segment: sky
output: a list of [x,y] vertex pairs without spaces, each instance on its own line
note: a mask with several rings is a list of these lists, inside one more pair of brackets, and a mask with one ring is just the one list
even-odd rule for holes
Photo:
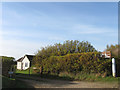
[[3,3],[2,4],[2,29],[0,35],[2,39],[2,49],[0,53],[0,56],[11,56],[16,58],[17,59],[25,55],[26,54],[34,54],[43,47],[50,45],[54,45],[56,43],[62,43],[66,40],[72,40],[87,41],[91,43],[98,51],[102,51],[106,49],[106,45],[108,44],[109,45],[114,44],[112,45],[118,44],[118,3],[116,2],[64,2],[5,2]]

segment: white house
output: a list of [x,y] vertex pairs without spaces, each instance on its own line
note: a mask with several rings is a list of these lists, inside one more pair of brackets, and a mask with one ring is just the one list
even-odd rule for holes
[[109,51],[105,51],[103,52],[102,53],[102,57],[107,58],[111,58],[111,52]]
[[32,62],[34,56],[32,55],[24,55],[26,56],[22,57],[21,58],[17,60],[17,69],[21,70],[25,70],[29,68],[31,66],[31,62]]

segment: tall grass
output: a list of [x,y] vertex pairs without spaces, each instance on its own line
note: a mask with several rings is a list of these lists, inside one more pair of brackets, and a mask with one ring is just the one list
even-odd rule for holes
[[[115,78],[111,76],[107,76],[107,74],[105,73],[102,74],[100,73],[95,74],[97,73],[90,73],[80,72],[76,74],[75,73],[61,72],[58,74],[53,73],[47,74],[43,73],[42,75],[37,73],[35,74],[32,69],[30,69],[31,71],[30,72],[31,76],[40,77],[45,78],[58,79],[71,80],[86,81],[95,81],[110,82],[118,82],[118,78],[120,81],[120,77],[117,77]],[[18,73],[23,74],[24,74],[28,75],[29,73],[29,69],[25,70],[21,70],[23,71],[17,70],[16,71],[17,75]]]
[[111,76],[104,76],[104,73],[103,76],[99,74],[91,73],[83,73],[81,72],[76,74],[64,72],[61,72],[59,75],[59,77],[63,77],[69,79],[81,81],[95,81],[108,82],[118,82],[119,79],[120,81],[120,77],[117,77],[115,78]]

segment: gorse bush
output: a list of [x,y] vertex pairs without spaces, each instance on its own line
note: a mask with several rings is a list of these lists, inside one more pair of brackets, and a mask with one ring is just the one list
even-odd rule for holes
[[58,43],[57,45],[57,43],[52,46],[48,46],[43,48],[40,48],[42,49],[37,51],[39,52],[35,55],[40,57],[36,58],[40,60],[39,58],[43,58],[41,59],[47,58],[51,56],[63,56],[67,54],[74,53],[90,52],[95,52],[96,50],[87,40],[86,42],[84,41],[81,42],[77,40],[72,41],[74,40],[69,41],[69,40],[66,41],[62,44]]
[[84,53],[79,53],[69,54],[62,56],[51,56],[48,58],[43,59],[40,64],[43,69],[43,71],[41,72],[49,74],[51,73],[55,73],[59,74],[61,72],[65,72],[72,73],[76,74],[80,72],[89,73],[104,73],[106,72],[109,76],[111,73],[111,60],[109,59],[103,59],[100,57],[100,53],[96,52],[88,52]]
[[39,73],[51,74],[52,73],[58,74],[62,72],[72,73],[76,74],[82,72],[90,74],[91,73],[100,73],[106,75],[111,75],[111,60],[109,59],[105,59],[100,57],[100,53],[98,52],[97,51],[90,43],[86,41],[86,42],[83,41],[81,42],[77,40],[70,40],[72,41],[67,40],[62,44],[55,44],[52,46],[50,46],[43,48],[37,52],[36,56],[33,61],[33,65],[35,65],[39,70],[37,71],[41,71]]

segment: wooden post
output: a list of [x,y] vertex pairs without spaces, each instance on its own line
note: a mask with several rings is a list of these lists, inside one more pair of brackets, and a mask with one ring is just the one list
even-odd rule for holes
[[31,63],[29,65],[29,75],[30,77],[30,73]]
[[29,68],[29,77],[30,75],[30,66]]
[[112,73],[113,77],[116,77],[116,69],[115,60],[116,59],[112,58]]

